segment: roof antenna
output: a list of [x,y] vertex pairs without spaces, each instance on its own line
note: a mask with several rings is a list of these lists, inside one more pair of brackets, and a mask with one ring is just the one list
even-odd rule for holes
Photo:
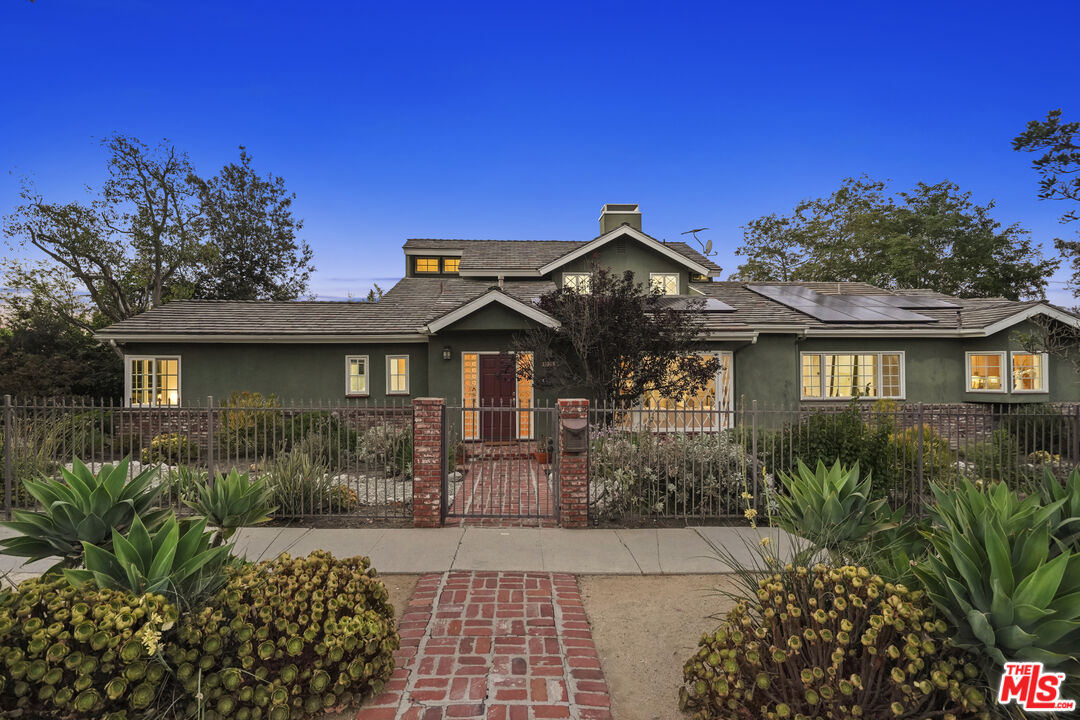
[[703,255],[706,257],[710,257],[717,254],[713,252],[713,244],[711,239],[703,241],[697,236],[697,232],[702,232],[710,228],[702,227],[682,232],[681,235],[685,235],[690,234],[703,250]]

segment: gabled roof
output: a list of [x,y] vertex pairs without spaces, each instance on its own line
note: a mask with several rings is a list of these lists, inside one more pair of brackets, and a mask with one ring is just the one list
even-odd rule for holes
[[683,242],[661,242],[626,225],[611,232],[588,241],[525,240],[437,239],[408,239],[403,247],[407,255],[421,254],[425,250],[442,254],[461,254],[462,259],[459,271],[462,277],[493,277],[500,275],[507,277],[538,277],[544,274],[540,269],[556,263],[560,265],[573,259],[570,255],[585,246],[589,246],[604,238],[604,243],[632,231],[647,239],[649,246],[667,255],[674,252],[677,261],[689,267],[696,265],[707,269],[700,274],[715,276],[723,271],[720,267]]
[[629,237],[681,264],[698,274],[707,276],[717,274],[721,270],[712,263],[710,267],[689,257],[687,253],[659,241],[629,225],[624,224],[572,250],[544,265],[539,268],[540,275],[544,275],[568,263],[589,253],[618,238]]
[[524,302],[506,293],[498,288],[493,288],[482,295],[427,323],[426,329],[433,333],[447,327],[479,310],[492,304],[498,304],[548,327],[555,328],[559,326],[558,321],[542,311],[533,302]]

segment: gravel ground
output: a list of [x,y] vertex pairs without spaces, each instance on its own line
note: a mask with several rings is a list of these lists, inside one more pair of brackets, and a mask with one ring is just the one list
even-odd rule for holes
[[732,588],[730,577],[721,575],[670,575],[666,576],[583,576],[579,578],[584,604],[612,697],[612,709],[615,720],[662,720],[686,718],[678,709],[678,689],[682,681],[682,666],[695,650],[702,633],[715,629],[720,622],[708,616],[728,611],[730,604],[728,600],[715,594],[717,587]]

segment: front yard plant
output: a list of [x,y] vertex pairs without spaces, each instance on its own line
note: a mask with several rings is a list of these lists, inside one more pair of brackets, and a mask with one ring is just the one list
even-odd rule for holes
[[[1077,524],[1078,519],[1063,514],[1074,511],[1080,497],[1062,496],[1046,504],[1038,494],[1022,498],[1002,482],[985,489],[965,479],[952,492],[935,486],[936,503],[930,510],[933,526],[927,535],[933,551],[914,571],[952,628],[958,645],[974,654],[992,686],[1006,661],[1040,661],[1050,671],[1065,672],[1074,688],[1080,678],[1080,661],[1076,660],[1080,642],[1080,554],[1055,535]],[[1073,473],[1071,493],[1080,493],[1080,484]]]
[[989,717],[986,698],[972,683],[979,673],[948,640],[947,626],[921,592],[886,583],[862,567],[788,567],[760,581],[757,596],[736,605],[716,632],[702,636],[697,653],[684,666],[685,684],[680,692],[680,707],[698,720],[733,718],[776,720],[819,717],[868,719],[945,717]]
[[633,513],[699,516],[731,514],[737,510],[736,502],[750,466],[747,455],[731,433],[682,433],[660,434],[649,431],[607,427],[590,431],[589,473],[595,507],[607,517],[614,518]]
[[146,527],[152,529],[161,524],[169,514],[168,510],[157,508],[156,503],[164,485],[155,482],[155,469],[146,469],[128,481],[129,459],[125,459],[116,465],[103,465],[96,474],[76,457],[71,470],[63,469],[61,479],[43,476],[38,479],[24,478],[23,487],[41,505],[41,510],[13,510],[14,520],[2,525],[18,532],[17,536],[0,539],[0,553],[25,558],[28,562],[51,557],[60,558],[57,567],[74,567],[82,561],[85,542],[105,549],[111,546],[114,531],[127,532],[138,515]]
[[[15,710],[19,717],[52,720],[147,720],[151,718],[262,718],[297,720],[355,703],[380,689],[393,671],[393,653],[399,642],[387,591],[366,557],[336,559],[324,551],[252,564],[235,555],[225,535],[208,530],[208,518],[201,515],[178,519],[171,511],[153,506],[160,488],[147,485],[156,468],[127,481],[127,460],[116,468],[106,465],[96,477],[77,459],[63,480],[26,481],[35,493],[51,503],[46,512],[23,518],[12,526],[23,533],[54,532],[48,511],[71,523],[73,513],[54,497],[66,493],[85,500],[83,524],[89,527],[116,518],[118,527],[107,532],[77,534],[62,544],[24,535],[9,539],[5,552],[30,557],[64,557],[45,577],[25,581],[15,590],[0,592],[0,710]],[[235,471],[222,478],[217,496],[203,486],[192,505],[224,518],[224,529],[266,519],[268,489]]]
[[185,504],[204,517],[217,529],[212,543],[215,547],[230,539],[239,528],[262,524],[270,521],[275,508],[271,506],[271,493],[264,478],[251,481],[248,473],[241,473],[234,468],[226,475],[218,475],[212,484],[204,482],[197,484],[192,499],[184,499]]
[[393,670],[392,652],[399,646],[386,589],[365,557],[337,560],[324,551],[317,551],[305,558],[283,557],[236,571],[214,601],[180,626],[175,643],[169,646],[168,656],[187,699],[187,711],[193,715],[201,709],[195,694],[203,692],[202,717],[206,719],[259,716],[273,720],[314,716],[330,708],[352,703],[381,689]]
[[147,716],[158,705],[161,688],[169,669],[157,659],[158,639],[172,630],[178,618],[178,609],[160,594],[135,595],[121,589],[100,589],[91,584],[73,587],[61,575],[26,580],[0,604],[0,708],[22,711],[24,718],[131,718]]

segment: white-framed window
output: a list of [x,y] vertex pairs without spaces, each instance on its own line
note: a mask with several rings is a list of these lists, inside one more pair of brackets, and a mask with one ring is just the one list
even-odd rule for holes
[[564,273],[563,278],[563,287],[570,290],[583,294],[588,294],[590,290],[591,273]]
[[842,353],[808,352],[800,354],[800,382],[802,399],[817,400],[843,399],[853,397],[903,399],[905,395],[904,355],[902,351],[890,352],[846,352]]
[[386,359],[386,390],[387,394],[409,394],[409,355],[388,355]]
[[992,352],[966,352],[966,392],[981,393],[1003,393],[1007,392],[1005,369],[1005,359],[1006,353],[1002,351]]
[[679,295],[679,273],[650,273],[650,286],[653,291],[657,291],[664,295]]
[[127,406],[136,407],[179,406],[181,400],[180,389],[180,356],[136,356],[126,355],[125,360],[125,401]]
[[345,357],[346,373],[346,379],[345,392],[346,396],[367,396],[369,392],[369,359],[367,355],[361,356],[354,355]]
[[1012,393],[1043,393],[1048,392],[1047,357],[1046,353],[1032,353],[1024,351],[1012,351],[1011,356],[1011,367]]

